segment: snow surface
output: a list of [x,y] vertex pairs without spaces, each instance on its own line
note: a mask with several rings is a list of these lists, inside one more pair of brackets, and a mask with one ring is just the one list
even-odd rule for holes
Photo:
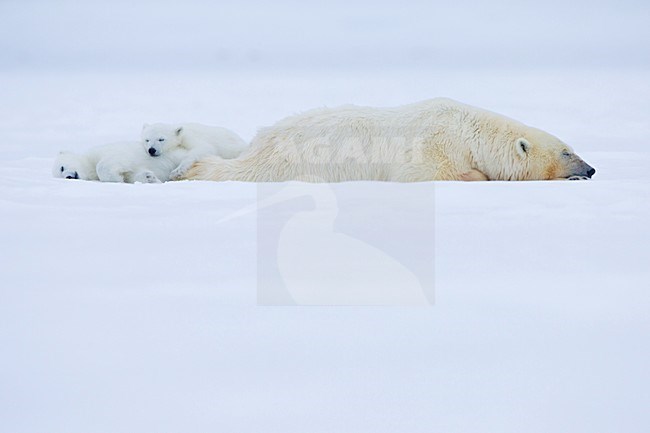
[[[502,94],[498,73],[482,77],[486,89],[472,100],[461,73],[443,79],[447,92],[423,80],[425,91],[392,77],[309,77],[205,76],[176,82],[177,77],[4,75],[2,128],[8,138],[3,147],[0,187],[2,224],[0,330],[0,432],[261,431],[320,431],[575,432],[647,431],[650,287],[650,183],[646,174],[650,159],[645,147],[649,126],[640,119],[650,113],[648,87],[634,74],[601,73],[618,92],[593,89],[600,80],[555,72],[512,79],[513,97]],[[180,118],[228,125],[249,138],[257,126],[323,101],[331,105],[351,101],[386,105],[444,93],[511,114],[563,136],[598,172],[590,182],[468,183],[442,182],[428,185],[435,194],[435,218],[412,230],[435,230],[435,305],[429,308],[381,307],[257,307],[256,302],[258,253],[255,212],[219,225],[215,221],[256,202],[258,186],[244,183],[177,182],[158,185],[107,184],[51,178],[50,165],[58,148],[79,148],[137,135],[140,122]],[[388,184],[366,182],[341,185],[361,197],[381,201]],[[382,216],[357,208],[360,218],[379,225]],[[521,88],[546,83],[533,99]],[[378,95],[390,82],[394,85],[390,96]],[[398,185],[407,193],[423,185]],[[554,79],[564,83],[552,91]]]
[[[427,34],[430,14],[425,9],[412,16],[393,5],[317,8],[306,22],[265,20],[274,13],[273,7],[227,7],[243,15],[228,26],[230,14],[212,25],[192,1],[179,30],[170,26],[179,9],[167,2],[153,15],[144,14],[151,3],[125,2],[118,7],[98,7],[89,3],[3,2],[0,41],[7,55],[0,63],[0,216],[0,433],[45,432],[355,432],[644,433],[650,430],[650,264],[650,151],[650,73],[648,69],[647,6],[634,2],[520,8],[470,8],[469,25],[484,23],[455,45],[440,32],[427,53],[472,47],[483,56],[477,65],[409,62],[409,56],[425,56],[414,41]],[[369,227],[379,227],[394,203],[388,196],[435,198],[432,220],[416,215],[405,234],[414,258],[433,249],[434,305],[427,307],[257,307],[259,254],[258,214],[248,213],[219,224],[222,219],[257,202],[261,188],[251,183],[180,182],[157,185],[104,184],[51,178],[50,167],[57,150],[82,150],[90,146],[137,137],[143,122],[192,121],[227,126],[249,140],[259,127],[305,109],[349,103],[379,106],[397,105],[442,95],[508,115],[558,135],[598,170],[589,182],[461,183],[447,182],[401,185],[366,182],[337,185],[341,197],[359,197],[351,215]],[[193,40],[207,40],[218,33],[225,47],[250,59],[219,69],[211,63],[177,69],[153,66],[180,58]],[[441,12],[443,28],[453,28],[467,17],[464,1]],[[163,15],[162,43],[146,58],[140,51],[157,38],[148,28]],[[348,69],[340,67],[366,44],[374,55]],[[317,35],[331,27],[345,9],[334,44]],[[489,61],[491,54],[526,61],[526,68]],[[501,23],[517,23],[493,36],[485,14]],[[265,62],[265,54],[282,52],[287,67]],[[290,42],[298,29],[317,47]],[[267,32],[252,30],[243,17],[250,13],[254,25],[265,23]],[[433,244],[411,240],[420,233],[433,233]],[[365,40],[365,31],[381,35],[376,45]],[[121,49],[109,41],[116,27]],[[128,68],[135,57],[149,62]],[[313,65],[299,68],[303,54]],[[165,57],[166,43],[176,50]],[[199,37],[185,36],[196,27]],[[386,69],[381,55],[392,59]],[[281,12],[295,7],[284,2]]]

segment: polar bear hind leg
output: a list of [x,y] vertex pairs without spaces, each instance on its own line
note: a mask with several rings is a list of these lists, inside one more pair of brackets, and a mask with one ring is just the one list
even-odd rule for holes
[[97,164],[96,169],[99,180],[103,182],[126,182],[127,180],[125,177],[124,169],[110,161],[102,161]]

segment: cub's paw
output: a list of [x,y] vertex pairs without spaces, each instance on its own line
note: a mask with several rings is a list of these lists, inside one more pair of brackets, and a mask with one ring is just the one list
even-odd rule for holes
[[183,177],[186,171],[187,170],[180,170],[177,168],[178,169],[174,169],[170,174],[170,180],[174,181],[181,180]]
[[575,176],[571,176],[566,179],[568,180],[590,180],[590,178],[586,176],[582,176],[576,175]]
[[161,183],[161,181],[157,178],[153,172],[147,171],[146,172],[142,172],[137,174],[134,179],[135,182],[146,183]]
[[189,170],[191,168],[192,164],[182,164],[171,172],[170,175],[170,180],[175,180],[173,181],[181,180],[185,179],[185,176]]

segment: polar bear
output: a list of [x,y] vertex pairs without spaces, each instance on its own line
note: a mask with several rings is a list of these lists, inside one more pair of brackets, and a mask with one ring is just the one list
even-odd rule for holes
[[53,176],[68,179],[99,180],[96,170],[96,166],[98,161],[95,157],[85,154],[78,154],[66,151],[60,151],[55,160],[52,169]]
[[141,140],[147,154],[154,158],[165,158],[176,164],[176,168],[172,171],[170,179],[175,180],[179,178],[198,160],[207,155],[216,155],[228,159],[238,157],[249,145],[235,133],[225,128],[202,125],[195,123],[175,124],[157,123],[153,124],[145,124],[142,129]]
[[396,108],[377,108],[350,106],[317,109],[283,119],[271,127],[261,129],[253,140],[250,149],[236,159],[226,160],[216,157],[206,158],[196,163],[186,174],[185,179],[203,180],[280,181],[308,179],[326,182],[369,180],[408,182],[442,180],[537,180],[590,178],[596,171],[576,155],[572,149],[554,136],[501,115],[444,98],[437,98]]
[[157,183],[169,180],[170,173],[176,166],[168,160],[154,160],[144,153],[138,141],[118,142],[95,147],[83,154],[77,154],[69,152],[60,152],[55,160],[52,171],[54,176],[69,179],[96,180],[105,182],[146,183]]

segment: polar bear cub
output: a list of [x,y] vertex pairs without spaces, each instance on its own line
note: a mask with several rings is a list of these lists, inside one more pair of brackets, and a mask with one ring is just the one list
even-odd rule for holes
[[169,180],[170,174],[175,167],[173,163],[167,160],[155,160],[143,152],[138,141],[112,143],[95,147],[82,154],[78,154],[70,152],[60,152],[55,160],[52,171],[54,176],[67,179],[98,180],[103,182],[146,183],[157,183]]
[[237,158],[249,145],[235,133],[225,128],[209,126],[195,123],[174,124],[156,123],[155,124],[144,124],[141,135],[141,142],[146,152],[153,160],[158,158],[168,160],[175,164],[176,168],[171,172],[170,179],[175,180],[181,178],[194,163],[206,155],[215,155],[225,159]]
[[54,177],[58,177],[66,179],[99,180],[96,170],[97,160],[92,156],[85,154],[78,154],[66,151],[62,151],[57,155],[52,168],[52,173]]

